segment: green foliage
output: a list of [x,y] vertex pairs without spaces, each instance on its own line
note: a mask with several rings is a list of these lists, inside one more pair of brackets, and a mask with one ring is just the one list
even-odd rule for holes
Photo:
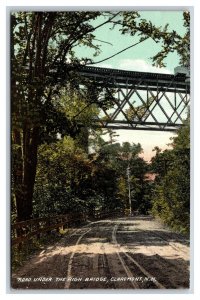
[[138,121],[146,119],[149,115],[149,109],[154,100],[152,97],[148,99],[146,103],[138,106],[134,106],[134,103],[132,104],[130,108],[125,111],[127,112],[125,112],[127,116],[130,121]]
[[184,233],[189,233],[190,225],[190,155],[189,118],[186,122],[185,126],[180,129],[177,136],[173,138],[173,149],[162,152],[157,152],[156,156],[152,160],[152,169],[158,174],[153,192],[152,202],[153,204],[152,210],[153,214],[159,216],[160,218],[174,229]]
[[52,245],[52,244],[57,242],[61,239],[62,235],[62,231],[60,229],[60,233],[56,233],[55,231],[53,235],[51,235],[47,233],[43,233],[41,237],[40,238],[32,237],[30,240],[23,242],[23,246],[16,245],[12,247],[11,260],[11,264],[12,272],[16,272],[19,268],[24,266],[24,264],[28,262],[32,257],[33,255],[38,254],[47,247]]
[[65,138],[55,143],[40,145],[38,160],[38,164],[34,196],[34,213],[37,215],[47,215],[65,213],[72,211],[84,210],[85,203],[84,202],[86,196],[89,191],[87,189],[89,184],[89,179],[91,172],[91,167],[86,154],[81,148],[77,147],[75,141],[69,137],[65,137]]
[[[82,211],[93,217],[96,211],[100,211],[113,212],[120,209],[125,209],[129,207],[128,196],[127,167],[129,163],[131,174],[131,190],[132,204],[135,210],[139,209],[142,204],[141,212],[146,214],[149,207],[149,201],[143,200],[145,183],[144,178],[147,166],[143,159],[139,157],[141,150],[141,145],[125,143],[123,145],[106,143],[100,148],[98,152],[88,155],[80,145],[77,140],[67,136],[54,143],[48,144],[44,144],[39,147],[37,171],[34,191],[33,206],[34,217],[47,216],[54,214],[73,213],[71,212]],[[99,140],[102,146],[102,139]]]
[[72,106],[71,115],[66,113],[66,111],[59,109],[55,102],[64,85],[74,85],[74,76],[70,77],[68,72],[63,72],[63,64],[68,58],[74,64],[80,63],[74,55],[73,49],[77,44],[86,46],[92,48],[98,52],[98,47],[93,44],[94,35],[92,33],[95,29],[90,23],[102,14],[99,12],[14,12],[11,16],[11,78],[12,134],[12,146],[13,198],[16,203],[17,216],[18,220],[24,220],[32,217],[32,201],[37,165],[38,147],[42,144],[55,142],[58,138],[58,134],[67,135],[74,137],[84,133],[81,129],[83,121],[88,125],[86,118],[81,121],[71,117],[74,111]]
[[129,209],[128,186],[127,169],[129,166],[130,174],[130,180],[131,198],[133,210],[139,210],[142,204],[143,210],[141,207],[141,213],[148,213],[150,203],[147,199],[143,201],[145,196],[144,191],[147,184],[145,181],[145,174],[147,171],[148,167],[146,163],[139,155],[142,151],[141,145],[132,143],[132,145],[128,142],[126,142],[121,145],[118,143],[107,143],[103,144],[96,158],[97,162],[105,165],[112,171],[108,178],[109,185],[113,187],[113,181],[117,183],[115,187],[115,192],[111,197],[112,203],[116,199],[116,203],[119,207],[123,207],[125,209]]
[[[141,192],[144,188],[143,176],[146,169],[145,164],[137,157],[142,149],[140,145],[125,144],[121,146],[117,144],[110,145],[101,140],[102,144],[96,152],[96,159],[91,159],[87,157],[89,133],[92,127],[92,120],[98,118],[99,108],[107,109],[111,108],[114,102],[114,91],[104,88],[98,88],[90,81],[80,83],[76,70],[78,66],[92,62],[87,56],[79,60],[75,54],[75,48],[80,45],[94,50],[94,57],[100,53],[101,45],[96,45],[96,33],[99,28],[107,24],[114,28],[118,27],[122,34],[138,35],[140,41],[150,37],[156,42],[162,41],[162,51],[153,58],[154,62],[161,66],[166,55],[171,52],[176,51],[185,65],[189,60],[189,13],[184,12],[184,25],[187,29],[184,37],[179,36],[175,31],[169,32],[168,27],[158,28],[148,21],[141,19],[138,12],[102,12],[88,11],[66,12],[23,12],[11,13],[11,97],[12,133],[12,219],[22,221],[30,218],[34,215],[46,215],[51,212],[58,213],[72,209],[87,209],[93,207],[96,199],[97,206],[114,208],[124,203],[125,193],[118,193],[118,179],[126,176],[127,160],[130,160],[132,179],[132,195],[139,208],[139,199],[144,196]],[[130,118],[145,116],[147,107],[141,106],[127,112]],[[123,194],[122,198],[116,196]],[[140,175],[137,170],[142,170]]]
[[146,38],[150,38],[157,43],[161,41],[161,47],[162,47],[161,51],[157,53],[154,57],[152,57],[153,64],[157,66],[162,67],[166,66],[165,59],[170,53],[175,52],[177,53],[180,59],[179,61],[180,65],[186,66],[190,66],[190,13],[187,11],[183,11],[183,25],[185,28],[185,34],[182,36],[178,34],[175,30],[169,31],[168,24],[162,27],[158,27],[152,24],[152,22],[144,19],[139,18],[139,15],[135,12],[124,12],[123,14],[124,20],[123,20],[122,34],[129,34],[133,36],[138,34],[143,41]]

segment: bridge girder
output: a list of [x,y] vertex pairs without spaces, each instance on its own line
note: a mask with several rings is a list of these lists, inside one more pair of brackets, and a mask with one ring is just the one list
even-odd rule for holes
[[100,116],[94,121],[96,127],[119,129],[147,130],[166,131],[173,131],[182,126],[186,117],[188,108],[190,101],[190,84],[188,79],[185,74],[179,74],[175,75],[158,73],[140,72],[103,68],[83,66],[78,68],[79,76],[94,83],[98,87],[102,87],[110,98],[113,105],[111,108],[106,108],[102,106]]

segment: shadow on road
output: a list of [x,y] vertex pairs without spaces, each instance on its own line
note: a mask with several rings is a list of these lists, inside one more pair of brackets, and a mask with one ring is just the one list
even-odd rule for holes
[[[137,283],[140,289],[157,289],[152,279],[156,280],[167,289],[184,289],[189,288],[189,257],[185,251],[188,250],[188,243],[182,236],[157,227],[153,228],[154,223],[153,218],[149,217],[138,216],[129,218],[121,218],[114,220],[104,220],[101,222],[91,224],[91,230],[80,239],[80,237],[86,228],[74,235],[64,237],[61,242],[35,256],[18,271],[13,275],[11,284],[13,289],[63,289],[67,280],[67,274],[71,276],[70,289],[133,289],[133,283],[127,279],[129,275],[134,280],[142,280]],[[117,226],[116,236],[118,244],[113,241],[113,228]],[[106,278],[105,281],[96,280],[86,281],[86,278]],[[148,272],[144,273],[138,265],[140,265]],[[69,269],[69,262],[71,259],[71,266]],[[120,278],[126,278],[121,282]]]
[[[131,289],[133,288],[128,281],[111,281],[127,277],[127,276],[118,266],[113,274],[109,267],[116,261],[116,254],[106,254],[106,260],[105,258],[105,254],[98,254],[80,253],[78,257],[79,264],[76,263],[72,269],[72,277],[75,281],[71,281],[70,289]],[[152,277],[148,278],[149,282],[138,282],[140,289],[156,289],[156,287],[151,280],[156,280],[160,283],[167,289],[189,289],[189,263],[181,259],[167,259],[157,255],[148,256],[141,254],[136,254],[131,256],[146,269],[150,273]],[[16,276],[12,279],[12,289],[64,289],[66,278],[67,263],[66,256],[61,254],[56,254],[49,257],[44,261],[37,263],[34,267],[30,265],[30,269],[24,274]],[[146,276],[131,262],[126,260],[126,257],[125,260],[129,268],[137,279],[145,280]],[[84,281],[91,277],[100,278],[107,278],[106,282]],[[94,267],[94,261],[98,261],[98,272]],[[52,281],[39,281],[43,278],[52,278]],[[32,280],[28,282],[19,282],[18,280],[28,279],[27,278]],[[81,278],[81,281],[77,282],[76,278]],[[123,251],[118,253],[123,257]],[[119,269],[119,273],[117,273],[118,267]],[[109,260],[109,263],[104,263]]]

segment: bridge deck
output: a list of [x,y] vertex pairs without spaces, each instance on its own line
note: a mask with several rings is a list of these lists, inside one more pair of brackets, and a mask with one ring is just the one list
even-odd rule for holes
[[75,81],[77,76],[77,82],[87,86],[88,83],[91,83],[98,87],[102,87],[105,93],[109,96],[112,107],[108,108],[101,106],[101,113],[94,121],[94,126],[104,128],[123,129],[146,130],[173,131],[182,126],[187,116],[187,111],[190,101],[190,84],[189,79],[186,74],[169,74],[145,72],[140,72],[106,68],[80,65],[76,66],[70,65],[65,65],[62,71],[69,74],[70,71],[75,72]]
[[146,90],[147,86],[157,88],[168,87],[172,92],[176,89],[185,91],[187,89],[189,92],[190,85],[188,81],[186,81],[186,74],[177,74],[177,75],[157,73],[145,72],[140,72],[123,70],[97,67],[81,66],[78,70],[79,74],[85,77],[90,78],[94,80],[98,83],[104,85],[107,83],[110,87],[116,87],[116,85],[120,85],[120,87],[137,84],[140,82],[138,89]]

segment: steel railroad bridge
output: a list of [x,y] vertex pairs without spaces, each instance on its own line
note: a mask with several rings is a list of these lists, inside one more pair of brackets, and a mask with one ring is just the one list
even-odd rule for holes
[[95,121],[96,127],[116,129],[148,130],[167,131],[173,131],[182,126],[186,118],[190,100],[190,84],[189,79],[186,74],[179,72],[175,75],[158,73],[141,72],[129,71],[114,69],[96,67],[82,66],[77,69],[79,76],[92,82],[98,87],[102,87],[105,94],[111,99],[112,107],[107,108],[101,105],[101,112]]

